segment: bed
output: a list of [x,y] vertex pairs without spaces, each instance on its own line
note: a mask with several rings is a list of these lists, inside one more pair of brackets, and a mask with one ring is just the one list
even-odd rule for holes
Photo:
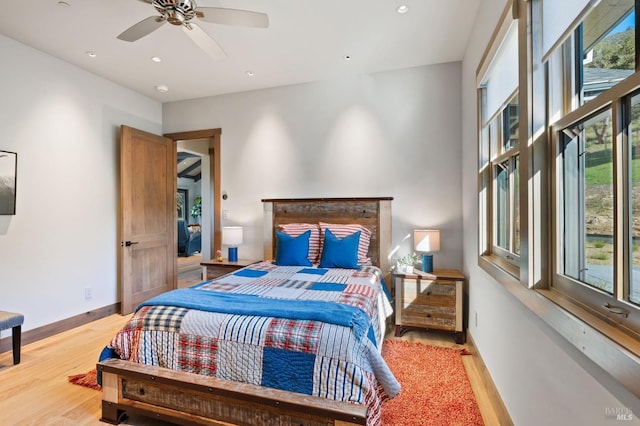
[[[383,279],[390,243],[390,198],[312,199],[263,200],[265,213],[265,259],[276,259],[255,264],[219,278],[158,296],[140,305],[135,314],[104,350],[98,366],[103,386],[102,421],[117,424],[124,412],[137,412],[180,424],[245,425],[379,425],[382,402],[401,390],[380,354],[386,319],[392,314]],[[322,234],[321,247],[309,242],[314,223]],[[368,249],[363,252],[363,242],[369,239]]]

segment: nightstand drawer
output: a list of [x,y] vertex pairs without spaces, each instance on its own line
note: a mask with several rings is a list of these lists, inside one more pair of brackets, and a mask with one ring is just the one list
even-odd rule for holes
[[412,304],[403,309],[401,320],[403,325],[418,327],[435,328],[445,330],[454,331],[456,327],[456,313],[455,308],[437,306],[419,305]]
[[428,305],[421,305],[411,304],[405,307],[404,312],[411,316],[434,317],[448,317],[455,318],[456,312],[455,307],[432,306]]
[[405,281],[405,285],[402,294],[403,305],[411,304],[440,306],[455,307],[456,303],[456,283],[451,281],[437,280],[435,281]]

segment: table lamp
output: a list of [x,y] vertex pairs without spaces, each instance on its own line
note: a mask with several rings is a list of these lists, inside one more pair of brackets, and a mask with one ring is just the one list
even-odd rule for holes
[[415,251],[423,253],[422,256],[422,271],[430,273],[433,272],[433,257],[431,253],[436,252],[440,250],[440,230],[418,229],[414,231],[414,247]]
[[225,226],[222,230],[222,244],[228,246],[228,260],[231,262],[238,262],[238,255],[237,246],[243,243],[243,228],[239,226]]

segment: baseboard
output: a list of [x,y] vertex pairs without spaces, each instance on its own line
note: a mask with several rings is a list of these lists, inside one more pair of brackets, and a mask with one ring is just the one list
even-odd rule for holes
[[514,424],[494,383],[489,373],[483,360],[478,351],[472,336],[467,330],[467,342],[468,350],[471,354],[474,366],[486,391],[487,398],[488,398],[497,418],[497,421],[500,426],[513,426]]
[[[120,312],[120,302],[84,313],[37,328],[22,332],[21,343],[24,345],[49,337],[64,331],[74,328],[119,312]],[[12,343],[11,332],[8,337],[0,339],[0,353],[12,350]]]

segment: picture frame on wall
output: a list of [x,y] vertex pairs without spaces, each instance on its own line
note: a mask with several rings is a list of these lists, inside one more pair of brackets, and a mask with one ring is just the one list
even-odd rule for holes
[[16,211],[16,190],[17,158],[17,153],[13,152],[5,151],[0,150],[0,215],[15,215]]

